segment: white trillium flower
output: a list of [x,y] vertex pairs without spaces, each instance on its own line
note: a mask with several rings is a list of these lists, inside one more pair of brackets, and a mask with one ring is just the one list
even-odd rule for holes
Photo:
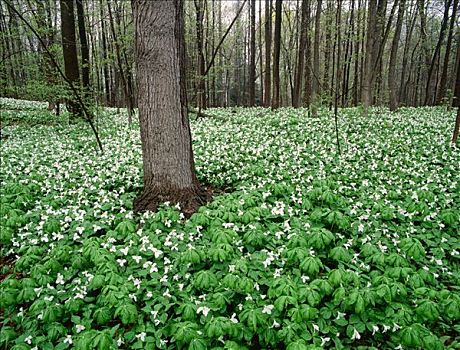
[[262,311],[262,313],[269,314],[271,314],[273,309],[274,309],[274,305],[268,305],[264,306],[264,307]]
[[353,340],[359,340],[361,337],[360,333],[354,328],[353,334],[351,338]]

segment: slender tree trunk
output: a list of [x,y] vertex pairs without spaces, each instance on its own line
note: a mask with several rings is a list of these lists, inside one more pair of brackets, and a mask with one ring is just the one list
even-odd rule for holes
[[136,39],[136,50],[139,93],[139,111],[144,170],[144,191],[135,201],[134,209],[138,211],[147,210],[156,210],[158,204],[168,201],[181,204],[183,210],[189,214],[199,206],[200,186],[196,177],[187,109],[187,100],[185,80],[185,55],[183,5],[183,0],[163,1],[152,1],[132,0]]
[[300,97],[302,89],[302,79],[304,74],[305,60],[307,42],[308,28],[308,12],[310,5],[310,0],[302,1],[301,10],[300,40],[299,45],[297,63],[293,93],[292,103],[295,108],[300,107]]
[[281,28],[282,6],[282,0],[276,0],[275,7],[275,24],[274,41],[273,64],[273,95],[272,99],[271,104],[272,109],[277,109],[280,105],[280,75],[279,71],[280,57],[281,33]]
[[321,94],[320,84],[319,80],[320,72],[320,64],[319,60],[320,54],[320,44],[321,18],[322,4],[322,0],[317,0],[316,4],[317,4],[315,19],[315,32],[314,37],[313,60],[313,70],[312,93],[312,101],[316,100],[317,95]]
[[204,6],[204,0],[195,0],[196,18],[196,29],[197,33],[196,40],[198,59],[197,70],[197,106],[200,113],[202,109],[207,109],[205,78],[204,76],[205,68],[205,61],[203,49],[204,40],[203,35]]
[[455,22],[457,15],[459,4],[459,0],[454,0],[452,13],[450,21],[449,29],[443,65],[440,81],[439,93],[437,99],[437,104],[441,104],[444,99],[445,99],[447,90],[447,78],[450,56],[452,48],[452,41],[454,33]]
[[264,106],[268,108],[271,104],[271,56],[272,28],[272,0],[265,0],[265,62],[264,88],[265,93],[264,98]]
[[[65,74],[68,80],[75,86],[79,86],[79,68],[77,54],[74,13],[73,0],[60,0],[61,20],[61,31],[64,62]],[[72,99],[68,99],[66,103],[69,111],[73,117],[82,116],[82,111],[80,105]]]
[[86,33],[85,18],[83,4],[82,0],[76,0],[76,4],[78,23],[79,34],[81,47],[82,67],[81,65],[82,79],[82,87],[84,91],[84,95],[87,99],[89,95],[90,81],[90,67],[89,50]]
[[121,49],[119,41],[120,39],[115,27],[110,1],[107,2],[110,26],[113,38],[114,38],[114,44],[116,56],[116,61],[118,66],[118,70],[119,76],[123,85],[124,94],[127,107],[128,117],[128,123],[131,124],[132,122],[132,117],[134,113],[134,103],[132,93],[129,86],[125,71],[123,67]]
[[406,32],[406,37],[403,54],[402,67],[400,84],[399,93],[399,101],[407,105],[408,101],[407,100],[407,86],[406,81],[407,67],[409,55],[411,39],[417,16],[416,15],[416,11],[412,11],[413,13],[411,19],[410,16],[408,27],[410,28]]
[[312,67],[312,53],[310,21],[311,5],[311,1],[309,0],[307,2],[307,16],[306,31],[307,37],[305,49],[304,82],[305,88],[304,86],[303,105],[309,107],[310,107],[312,100],[312,79],[313,81],[312,72],[313,74]]
[[259,48],[259,67],[260,75],[259,73],[260,85],[260,98],[259,105],[264,105],[263,102],[264,94],[263,73],[263,51],[262,30],[262,8],[263,0],[259,0],[259,12],[258,33],[259,39],[258,37],[259,43],[258,42]]
[[401,31],[404,17],[405,5],[405,0],[400,0],[396,25],[395,33],[393,39],[391,48],[389,66],[388,79],[390,110],[393,111],[397,109],[398,105],[398,101],[396,79],[396,72],[397,54],[398,50]]
[[[456,144],[458,140],[458,138],[460,127],[460,41],[457,46],[456,69],[456,77],[455,82],[454,97],[453,106],[458,108],[457,109],[457,113],[454,128],[452,140],[452,144]],[[458,36],[460,40],[460,32]]]
[[324,62],[324,72],[322,88],[323,93],[328,93],[329,91],[330,63],[332,55],[331,54],[331,40],[332,30],[333,20],[332,22],[333,4],[335,2],[327,1],[326,22],[325,39]]
[[[439,57],[441,48],[444,38],[448,23],[449,13],[449,9],[452,3],[452,0],[445,0],[445,5],[443,19],[441,25],[440,32],[439,36],[431,62],[429,68],[425,89],[425,97],[424,104],[426,105],[435,103],[436,98],[436,86],[433,86],[434,75],[436,62],[438,62]],[[434,93],[430,95],[430,89]]]
[[345,55],[344,70],[342,86],[342,106],[344,107],[348,105],[349,83],[351,64],[352,59],[353,55],[353,47],[352,36],[354,32],[354,7],[355,3],[353,0],[351,3],[351,8],[350,13],[348,30],[345,51]]
[[249,77],[249,106],[255,106],[255,86],[256,64],[256,42],[255,38],[256,34],[255,25],[255,8],[256,0],[250,0],[250,50],[249,54],[250,58]]
[[[423,70],[423,76],[421,76],[417,79],[419,83],[421,79],[423,82],[428,80],[427,74],[430,66],[430,52],[429,43],[427,37],[426,11],[425,6],[425,0],[417,0],[417,6],[420,18],[420,32],[421,44],[424,55]],[[425,100],[426,96],[419,96]],[[419,84],[416,85],[419,86]]]
[[110,104],[111,101],[110,82],[109,72],[107,60],[107,41],[106,36],[105,21],[103,8],[104,8],[102,0],[100,0],[99,5],[100,9],[101,31],[102,53],[102,62],[104,82],[105,100],[106,104]]

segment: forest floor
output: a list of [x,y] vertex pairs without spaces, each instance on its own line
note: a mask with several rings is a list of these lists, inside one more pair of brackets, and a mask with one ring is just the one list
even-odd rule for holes
[[337,150],[333,116],[326,109],[311,119],[306,110],[286,108],[265,115],[263,108],[208,109],[209,118],[191,119],[197,174],[201,182],[230,190],[219,195],[186,220],[173,203],[163,205],[157,213],[132,214],[132,202],[142,187],[142,161],[138,124],[128,125],[126,113],[111,109],[99,110],[96,122],[105,150],[103,154],[98,153],[88,124],[68,125],[65,114],[58,118],[47,112],[45,104],[1,98],[2,110],[1,170],[0,251],[2,257],[0,293],[0,349],[147,349],[156,348],[223,349],[458,349],[460,345],[460,150],[449,145],[455,116],[441,108],[401,108],[396,114],[376,107],[365,119],[357,108],[340,110],[338,127],[341,153]]

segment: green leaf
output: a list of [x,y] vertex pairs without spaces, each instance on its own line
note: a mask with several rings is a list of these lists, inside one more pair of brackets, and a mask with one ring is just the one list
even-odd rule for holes
[[115,311],[115,317],[119,316],[121,319],[122,323],[126,325],[132,323],[133,323],[137,320],[138,314],[136,306],[132,304],[129,302],[122,302],[122,303]]

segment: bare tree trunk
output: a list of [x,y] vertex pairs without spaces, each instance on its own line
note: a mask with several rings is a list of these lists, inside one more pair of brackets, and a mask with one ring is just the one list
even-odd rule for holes
[[343,76],[342,89],[342,106],[344,107],[348,105],[349,85],[350,71],[351,67],[351,63],[353,55],[353,45],[352,36],[354,32],[354,8],[355,2],[352,0],[349,21],[349,26],[347,36],[345,52],[344,72]]
[[440,81],[439,93],[437,97],[437,101],[436,104],[441,104],[446,96],[447,88],[447,77],[450,55],[452,48],[452,41],[454,33],[455,22],[457,15],[459,4],[459,0],[454,0],[453,4],[453,8],[450,22],[446,48],[441,76]]
[[195,0],[196,18],[196,29],[197,33],[196,40],[198,59],[197,70],[197,80],[198,78],[197,87],[197,103],[198,111],[201,112],[201,109],[207,109],[206,92],[205,79],[204,75],[205,69],[205,61],[203,49],[203,31],[204,9],[204,0]]
[[123,87],[127,107],[128,117],[128,123],[131,124],[132,122],[132,117],[134,113],[134,103],[133,99],[132,92],[128,83],[128,80],[125,74],[126,73],[123,68],[123,66],[121,54],[121,50],[119,40],[119,36],[115,28],[115,26],[110,2],[111,1],[107,2],[110,26],[113,38],[114,38],[114,43],[116,55],[116,59],[118,67],[119,73]]
[[[456,144],[458,140],[458,138],[460,127],[460,42],[457,46],[456,69],[456,76],[454,93],[454,97],[453,106],[458,108],[457,109],[457,114],[455,123],[454,128],[452,140],[452,144]],[[460,38],[460,32],[459,34],[459,40]]]
[[[75,86],[79,85],[79,67],[78,63],[76,42],[74,13],[73,0],[60,0],[61,18],[61,30],[64,62],[65,74],[68,80]],[[82,116],[81,106],[73,99],[68,99],[66,103],[69,111],[73,117]]]
[[282,0],[276,0],[275,7],[275,24],[274,41],[273,64],[273,94],[271,106],[273,110],[280,106],[280,77],[279,70],[280,56],[281,34]]
[[[427,30],[426,17],[425,0],[417,0],[417,6],[420,18],[420,32],[421,44],[423,51],[424,55],[423,70],[423,76],[419,76],[417,86],[419,86],[420,80],[425,81],[428,79],[426,73],[428,72],[430,65],[430,60],[429,43],[427,39]],[[422,98],[426,98],[426,96],[419,96]]]
[[320,40],[321,20],[322,0],[317,0],[317,5],[315,19],[315,33],[314,38],[313,61],[313,70],[312,93],[312,101],[315,101],[317,95],[321,94],[320,83],[319,81],[320,67],[319,59],[320,55]]
[[250,0],[250,47],[249,54],[250,58],[249,77],[249,106],[255,106],[255,86],[256,64],[256,46],[255,42],[256,42],[255,38],[256,34],[255,27],[255,6],[256,0]]
[[107,44],[105,24],[104,14],[102,0],[100,0],[99,4],[100,10],[101,30],[102,52],[102,62],[104,82],[105,96],[105,100],[106,104],[109,104],[111,100],[110,96],[111,96],[110,88],[108,64],[107,63]]
[[[445,5],[442,23],[441,24],[440,32],[439,36],[432,59],[430,64],[428,73],[427,78],[425,90],[425,97],[424,104],[426,105],[434,103],[436,100],[436,86],[432,86],[435,70],[435,66],[438,60],[440,54],[441,46],[443,42],[448,23],[449,13],[449,9],[452,3],[452,0],[445,0]],[[434,93],[430,95],[430,89]]]
[[[409,23],[408,25],[409,29],[406,29],[406,37],[403,54],[402,66],[402,70],[400,83],[399,94],[399,101],[407,105],[408,101],[407,100],[407,84],[406,79],[408,59],[409,57],[410,45],[411,39],[417,16],[416,15],[416,11],[414,10],[412,15],[413,17],[409,19]],[[409,73],[410,75],[410,70]]]
[[271,56],[272,28],[272,0],[265,0],[265,62],[264,88],[265,93],[264,98],[264,106],[268,108],[271,104]]
[[397,19],[395,32],[392,43],[389,64],[388,80],[390,109],[392,111],[396,110],[398,106],[398,101],[396,81],[396,68],[397,54],[398,50],[401,31],[402,27],[402,23],[404,18],[405,4],[405,0],[400,0]]
[[[302,1],[301,12],[301,16],[300,39],[298,53],[297,66],[295,75],[295,79],[293,93],[292,103],[293,107],[299,107],[300,103],[300,97],[302,89],[302,80],[304,73],[306,48],[307,44],[308,26],[309,13],[308,12],[310,5],[310,0]],[[309,67],[306,68],[309,69]]]
[[139,111],[144,171],[144,191],[135,201],[134,209],[138,211],[147,210],[156,210],[158,204],[168,201],[181,204],[183,210],[189,214],[200,204],[201,189],[195,174],[195,168],[192,148],[191,135],[187,113],[187,100],[185,80],[185,55],[183,5],[183,0],[165,1],[152,1],[132,0],[136,40],[137,74],[139,90]]
[[90,73],[90,69],[89,50],[86,33],[85,19],[84,14],[84,10],[82,0],[76,0],[76,4],[78,23],[79,35],[81,47],[82,67],[81,65],[82,79],[82,87],[84,91],[84,95],[87,99],[89,97],[90,79],[89,75]]
[[306,28],[307,38],[305,50],[305,61],[304,78],[304,82],[305,86],[304,91],[303,102],[304,106],[310,107],[312,100],[312,73],[313,73],[312,69],[312,65],[311,34],[310,23],[311,1],[309,0],[307,2],[307,26]]

